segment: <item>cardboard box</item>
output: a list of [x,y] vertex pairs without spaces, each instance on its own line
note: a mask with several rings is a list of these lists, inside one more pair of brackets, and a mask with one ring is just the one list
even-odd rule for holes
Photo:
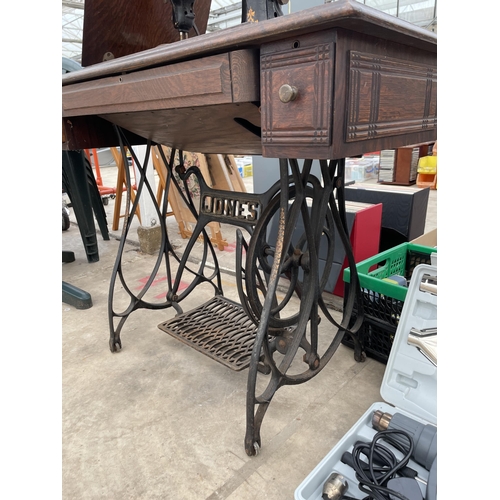
[[252,157],[246,156],[235,156],[234,159],[241,177],[249,177],[253,176]]
[[411,243],[417,244],[430,247],[437,247],[437,228],[435,229],[430,231],[422,235],[411,241]]

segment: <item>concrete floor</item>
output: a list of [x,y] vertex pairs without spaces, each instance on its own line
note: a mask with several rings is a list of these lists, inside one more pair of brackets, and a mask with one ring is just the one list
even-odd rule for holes
[[[386,366],[369,358],[363,363],[355,363],[351,350],[342,345],[322,372],[306,384],[282,388],[277,391],[261,426],[262,448],[257,457],[247,457],[244,448],[247,370],[235,372],[173,338],[159,329],[157,325],[175,315],[173,310],[134,312],[127,321],[122,331],[123,350],[113,355],[109,349],[108,302],[109,284],[122,228],[105,241],[98,235],[100,262],[88,264],[78,228],[72,214],[72,225],[62,236],[62,249],[75,252],[76,261],[62,265],[62,279],[90,293],[93,306],[83,311],[62,302],[62,432],[62,476],[63,498],[67,500],[103,498],[109,499],[244,500],[259,499],[292,500],[296,489],[317,464],[372,404],[381,400],[379,389]],[[155,257],[140,252],[133,229],[123,259],[129,286],[139,290],[154,264]],[[426,231],[437,227],[437,191],[430,191]],[[182,304],[186,311],[208,299],[208,292],[196,291]],[[223,273],[223,284],[227,297],[238,297],[232,273]],[[102,168],[104,185],[116,185],[116,168]],[[106,208],[110,229],[114,204],[112,200]],[[151,288],[152,295],[161,292],[161,282]],[[235,260],[228,248],[221,259]],[[251,178],[246,178],[248,190],[252,190]],[[323,321],[319,327],[328,329],[327,321]],[[331,311],[339,319],[341,313]]]

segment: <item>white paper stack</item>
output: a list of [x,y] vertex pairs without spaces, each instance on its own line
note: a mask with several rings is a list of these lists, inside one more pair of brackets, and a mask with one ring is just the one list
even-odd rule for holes
[[382,150],[380,154],[380,164],[379,168],[378,177],[379,182],[394,182],[394,167],[396,154],[396,150],[392,149],[393,150]]

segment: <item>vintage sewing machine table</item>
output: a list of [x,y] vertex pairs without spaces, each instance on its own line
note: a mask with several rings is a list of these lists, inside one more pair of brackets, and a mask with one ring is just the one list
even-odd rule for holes
[[[80,162],[79,149],[119,145],[123,154],[132,144],[165,145],[172,148],[168,159],[162,147],[157,148],[169,172],[165,189],[178,189],[198,222],[183,254],[178,256],[169,241],[165,220],[167,202],[156,208],[163,236],[156,264],[144,289],[137,293],[126,284],[121,262],[126,236],[141,193],[146,189],[154,197],[143,167],[135,160],[142,174],[137,187],[137,196],[129,211],[111,280],[109,299],[110,344],[112,353],[122,348],[120,333],[128,316],[140,308],[153,309],[173,308],[177,314],[158,327],[233,369],[248,368],[246,452],[251,456],[259,451],[261,422],[275,393],[282,385],[303,383],[318,374],[335,353],[346,330],[354,334],[362,320],[361,314],[354,325],[348,325],[357,293],[354,261],[344,226],[344,158],[369,152],[436,140],[436,35],[351,0],[341,0],[277,18],[202,35],[91,66],[63,76],[63,152],[74,162]],[[184,151],[261,155],[280,159],[280,182],[262,194],[226,192],[209,188],[195,166],[185,171],[173,159]],[[204,228],[211,220],[238,226],[236,263],[239,304],[225,298],[217,258]],[[349,259],[352,284],[341,324],[337,324],[324,304],[321,293],[327,279],[334,252],[334,231],[338,231]],[[182,301],[201,284],[213,286],[214,299],[188,312],[181,310]],[[165,299],[156,303],[143,297],[157,275],[165,276]],[[203,257],[196,266],[187,259],[199,237],[203,237]],[[317,334],[321,316],[333,324],[325,346]],[[115,300],[117,282],[128,295],[128,305],[118,312]],[[197,207],[190,195],[187,183],[195,179],[199,182],[200,203]],[[274,216],[279,218],[277,241],[268,241],[267,230]],[[322,179],[309,174],[313,159],[320,161]],[[292,297],[300,297],[299,310],[287,310]],[[299,217],[306,232],[301,236],[293,235]],[[278,280],[285,276],[286,291],[277,295]],[[318,267],[319,253],[327,264],[320,274]],[[360,361],[364,356],[356,343],[355,356]],[[262,390],[256,378],[266,377]],[[304,367],[292,373],[291,364]]]

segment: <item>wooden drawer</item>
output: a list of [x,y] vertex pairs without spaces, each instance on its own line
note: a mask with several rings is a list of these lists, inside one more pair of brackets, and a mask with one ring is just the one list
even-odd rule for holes
[[262,139],[263,156],[328,159],[359,155],[367,152],[419,143],[435,141],[437,133],[437,63],[436,54],[343,29],[333,29],[265,45],[261,51]]
[[242,122],[256,128],[261,124],[258,106],[260,96],[258,51],[249,49],[235,51],[199,59],[83,82],[63,87],[63,147],[67,149],[81,149],[91,147],[119,146],[118,139],[113,128],[113,123],[125,129],[132,144],[144,144],[148,138],[158,143],[176,147],[189,151],[202,151],[206,153],[251,154],[261,154],[260,136],[237,124]]
[[111,112],[118,113],[165,110],[169,109],[253,101],[259,101],[258,70],[258,60],[255,52],[250,50],[242,50],[145,70],[112,76],[96,81],[83,82],[63,88],[62,102],[63,106],[63,117],[77,116],[93,114],[104,115]]
[[[328,156],[332,141],[333,90],[334,78],[334,37],[332,31],[303,36],[264,46],[261,51],[262,143],[264,156],[279,157],[281,152],[286,150],[287,155],[303,158],[298,152],[312,153]],[[291,89],[293,94],[289,95]]]

